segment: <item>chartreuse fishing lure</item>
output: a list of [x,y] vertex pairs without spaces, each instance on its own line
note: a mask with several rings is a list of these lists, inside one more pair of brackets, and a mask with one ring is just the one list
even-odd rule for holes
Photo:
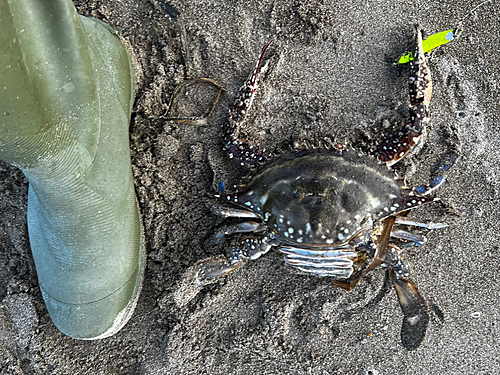
[[[453,40],[458,38],[460,34],[457,29],[452,29],[436,33],[431,35],[422,42],[422,45],[424,53],[430,52],[432,50]],[[406,52],[401,56],[396,65],[403,64],[413,61],[414,57],[413,52]]]
[[0,158],[21,169],[29,181],[28,204],[28,224],[30,244],[43,297],[52,320],[62,332],[74,338],[89,339],[106,337],[116,332],[127,322],[135,306],[142,281],[144,267],[142,234],[133,182],[129,149],[129,123],[133,94],[134,71],[127,51],[114,31],[99,21],[79,16],[70,0],[33,1],[8,0],[0,2],[0,89]]

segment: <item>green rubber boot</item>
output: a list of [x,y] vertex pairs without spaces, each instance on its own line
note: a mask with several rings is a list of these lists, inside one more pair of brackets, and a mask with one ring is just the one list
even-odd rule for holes
[[142,234],[131,169],[128,128],[133,95],[133,69],[127,51],[112,29],[98,21],[79,16],[70,0],[0,0],[0,158],[22,169],[29,182],[28,205],[28,225],[30,242],[41,290],[49,313],[55,325],[68,336],[80,339],[105,338],[119,331],[131,316],[139,295],[144,271],[144,253]]

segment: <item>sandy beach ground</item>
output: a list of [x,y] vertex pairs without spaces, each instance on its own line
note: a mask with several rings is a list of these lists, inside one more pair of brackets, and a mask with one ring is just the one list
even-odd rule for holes
[[[201,0],[168,2],[182,14],[190,51],[188,78],[208,77],[216,80],[226,89],[205,127],[166,121],[164,117],[175,86],[183,80],[185,71],[178,24],[153,0],[74,1],[79,13],[106,21],[127,41],[137,60],[137,94],[131,125],[131,148],[136,186],[144,223],[148,254],[145,283],[135,314],[123,330],[111,338],[88,342],[73,340],[60,333],[51,322],[41,296],[30,251],[26,224],[27,182],[20,171],[0,162],[0,374],[347,374],[351,375],[500,374],[499,260],[500,156],[500,1],[491,2],[470,13],[481,1],[403,1],[263,0],[257,1]],[[449,228],[426,232],[427,244],[404,250],[415,271],[413,278],[430,306],[430,321],[425,340],[416,350],[407,350],[401,343],[402,315],[396,295],[382,268],[371,273],[351,293],[332,286],[332,280],[296,274],[286,267],[278,253],[272,252],[199,291],[190,284],[189,273],[191,265],[220,251],[204,247],[220,223],[209,207],[209,197],[214,195],[212,165],[237,179],[238,173],[220,151],[220,135],[230,106],[266,41],[276,38],[266,57],[271,63],[242,132],[269,150],[280,151],[297,141],[317,141],[327,137],[368,151],[408,117],[408,67],[391,64],[406,50],[414,47],[414,24],[420,24],[427,35],[462,25],[461,38],[433,52],[430,63],[434,84],[430,124],[421,146],[395,167],[413,186],[429,182],[440,162],[459,152],[460,156],[436,195],[442,200],[411,213],[411,217],[449,223]],[[175,116],[196,116],[207,110],[217,90],[207,84],[190,86],[176,97]]]

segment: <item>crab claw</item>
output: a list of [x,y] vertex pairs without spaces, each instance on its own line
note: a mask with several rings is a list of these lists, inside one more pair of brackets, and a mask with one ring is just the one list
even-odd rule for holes
[[241,165],[249,168],[253,168],[267,159],[269,155],[265,150],[260,150],[259,146],[252,144],[249,140],[240,139],[239,132],[239,128],[244,121],[247,114],[250,109],[257,90],[257,81],[259,73],[263,69],[261,67],[264,56],[269,46],[275,40],[273,39],[266,44],[258,59],[254,70],[240,89],[239,94],[229,114],[229,119],[228,126],[226,130],[226,148],[230,157],[238,161]]
[[410,280],[397,275],[393,269],[389,269],[389,274],[395,288],[404,317],[401,333],[401,339],[404,347],[409,350],[415,350],[421,343],[425,336],[429,320],[428,305],[418,290],[414,282]]

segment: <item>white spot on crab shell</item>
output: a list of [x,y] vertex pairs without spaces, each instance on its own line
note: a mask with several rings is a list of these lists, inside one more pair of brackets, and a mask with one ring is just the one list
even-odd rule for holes
[[303,242],[303,238],[301,237],[297,239],[297,242],[302,243]]
[[288,233],[293,234],[294,232],[293,228],[289,227],[288,229]]
[[340,234],[339,232],[338,237],[339,240],[343,240],[344,238],[344,236],[341,232]]
[[280,222],[278,223],[283,223],[283,219],[281,216],[278,221]]
[[264,205],[267,201],[268,197],[268,194],[265,194],[261,197],[260,196],[259,202],[262,204],[260,205]]
[[393,194],[389,194],[389,198],[392,199],[398,198],[397,197],[397,196]]
[[327,239],[326,242],[328,244],[332,244],[334,242],[333,239]]
[[368,201],[374,209],[375,208],[380,206],[380,201],[379,199],[374,197],[370,197],[368,200]]
[[306,233],[310,233],[311,231],[311,227],[310,223],[306,223]]

